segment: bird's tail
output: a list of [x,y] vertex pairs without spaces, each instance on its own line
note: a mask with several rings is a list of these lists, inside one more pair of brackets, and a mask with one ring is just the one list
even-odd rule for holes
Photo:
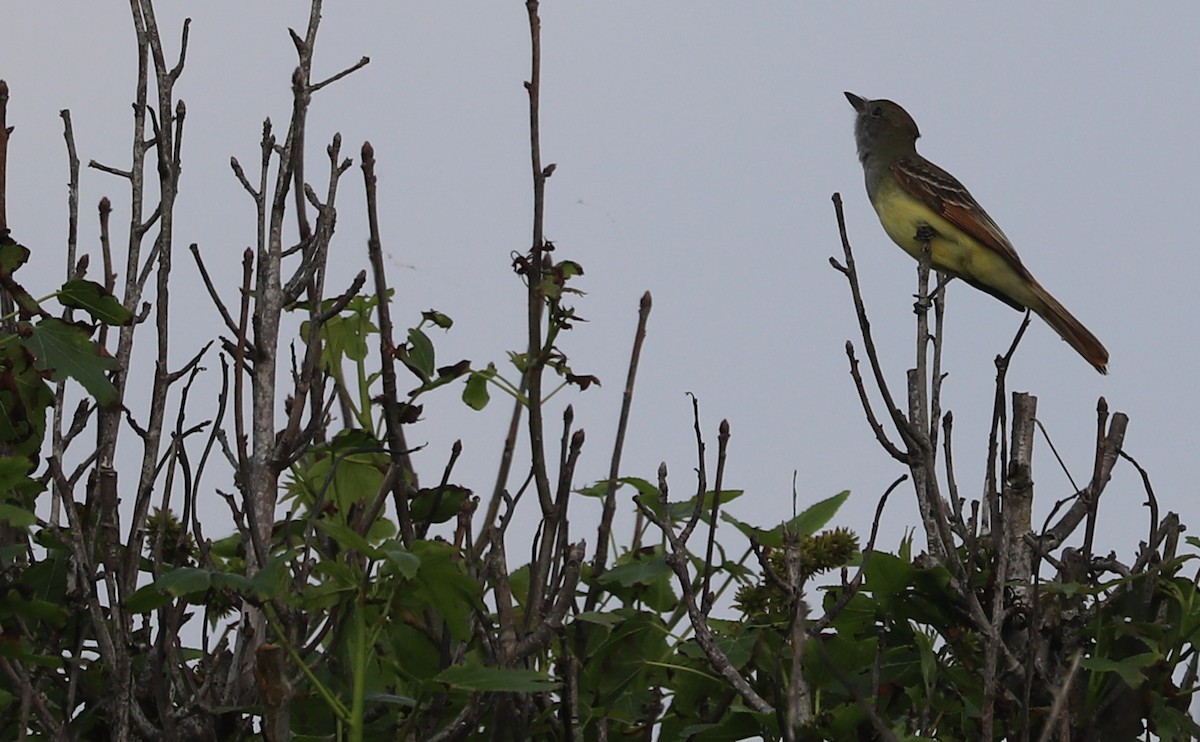
[[1041,306],[1033,308],[1061,337],[1102,374],[1106,374],[1109,353],[1100,341],[1093,334],[1047,291],[1034,281],[1033,287],[1037,296],[1041,301]]

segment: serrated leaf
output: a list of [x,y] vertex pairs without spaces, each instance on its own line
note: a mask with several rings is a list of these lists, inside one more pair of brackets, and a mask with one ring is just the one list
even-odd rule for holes
[[116,389],[106,374],[118,365],[115,359],[101,355],[99,348],[89,337],[84,329],[55,318],[47,318],[32,326],[25,344],[35,357],[38,368],[51,372],[51,379],[58,381],[69,376],[80,383],[100,405],[107,405],[116,400]]
[[135,315],[125,307],[101,284],[83,279],[75,279],[65,283],[58,293],[59,301],[65,306],[84,310],[96,321],[109,325],[126,325],[132,323]]

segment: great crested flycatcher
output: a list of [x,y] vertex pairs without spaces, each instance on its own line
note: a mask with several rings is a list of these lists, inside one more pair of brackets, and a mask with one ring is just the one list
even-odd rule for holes
[[846,96],[857,113],[855,129],[858,156],[863,166],[868,197],[889,237],[913,257],[920,259],[924,244],[917,236],[923,227],[930,230],[931,263],[935,269],[957,277],[1019,310],[1028,308],[1043,318],[1052,328],[1101,374],[1105,374],[1109,355],[1103,344],[1058,302],[1032,276],[1003,232],[957,179],[916,152],[916,141],[920,135],[916,123],[904,109],[890,100],[868,100],[847,92]]

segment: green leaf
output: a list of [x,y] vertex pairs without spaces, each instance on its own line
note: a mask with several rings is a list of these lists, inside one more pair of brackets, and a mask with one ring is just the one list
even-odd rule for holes
[[[443,670],[442,661],[442,653],[439,645],[432,642],[430,636],[424,631],[402,621],[394,621],[388,632],[389,636],[387,641],[390,646],[386,655],[400,659],[397,669],[401,677],[418,679],[420,682],[430,680]],[[405,687],[412,688],[406,682]]]
[[[7,565],[13,562],[24,558],[28,551],[28,543],[18,543],[5,546],[0,546],[0,565]],[[37,531],[39,536],[46,531]]]
[[401,576],[407,579],[411,579],[416,576],[421,563],[420,558],[406,549],[397,540],[393,539],[380,545],[379,550],[389,563],[393,565]]
[[915,643],[919,653],[921,673],[927,695],[932,695],[937,680],[938,670],[938,659],[931,640],[926,634],[918,632],[914,634]]
[[601,480],[592,484],[575,490],[574,492],[582,496],[599,499],[606,497],[610,480]]
[[435,680],[456,688],[472,691],[529,692],[546,692],[554,689],[559,685],[549,679],[545,673],[532,670],[498,668],[460,665],[447,668],[436,676]]
[[626,619],[618,614],[608,612],[586,611],[578,614],[574,620],[602,626],[610,629],[618,625]]
[[825,526],[849,496],[850,492],[846,490],[838,494],[821,501],[811,506],[801,513],[792,523],[792,532],[799,536],[812,535]]
[[662,555],[657,555],[650,558],[641,558],[634,561],[616,566],[604,573],[600,578],[601,584],[618,584],[624,587],[630,587],[637,584],[646,585],[651,584],[666,574],[670,573],[671,569]]
[[522,353],[518,353],[514,351],[507,351],[510,362],[519,373],[524,374],[529,366],[528,354]]
[[410,589],[405,591],[405,599],[421,609],[431,605],[446,623],[454,638],[464,642],[471,634],[471,620],[474,612],[484,609],[479,582],[469,574],[460,559],[459,551],[449,544],[433,541],[417,541],[412,544],[412,552],[420,561],[420,567]]
[[[685,501],[673,503],[669,507],[672,520],[679,521],[690,518],[696,509],[696,498],[694,497]],[[713,500],[717,493],[713,491],[708,491],[702,495],[702,503],[700,509],[701,518],[707,523],[712,511]],[[744,495],[744,490],[720,490],[720,504],[724,505]]]
[[585,274],[582,265],[574,261],[568,260],[563,260],[556,263],[556,268],[561,275],[565,278],[569,278]]
[[53,395],[41,372],[36,369],[36,360],[27,348],[21,343],[0,344],[0,442],[7,444],[9,455],[25,457],[36,457],[40,450],[44,435],[47,409],[53,404]]
[[462,395],[463,402],[476,411],[484,409],[490,400],[490,394],[488,388],[488,376],[483,373],[472,371],[468,377]]
[[228,589],[241,593],[249,593],[253,588],[253,582],[250,578],[242,574],[218,572],[214,572],[210,575],[213,590]]
[[316,504],[319,493],[325,492],[324,504],[332,502],[339,514],[350,513],[359,503],[368,502],[374,499],[383,481],[388,462],[387,454],[382,451],[382,445],[369,431],[355,430],[343,430],[327,443],[315,447],[292,468],[292,480],[288,482],[288,497],[298,497],[310,508]]
[[293,556],[293,551],[286,552],[272,555],[263,569],[254,574],[251,580],[254,592],[261,599],[268,599],[278,596],[286,590],[286,581],[289,576],[290,561]]
[[158,589],[157,585],[151,584],[139,589],[125,600],[124,605],[126,611],[132,614],[140,614],[151,613],[159,608],[172,602],[174,598]]
[[631,485],[643,499],[643,504],[656,510],[660,493],[655,485],[644,479],[635,477],[624,477],[617,480],[621,483]]
[[211,552],[214,556],[226,559],[236,557],[242,545],[242,536],[238,532],[212,543]]
[[74,279],[65,283],[58,293],[59,301],[65,306],[86,311],[96,321],[109,325],[127,325],[133,322],[134,316],[132,312],[121,304],[105,287],[98,283],[83,279]]
[[27,262],[31,254],[29,249],[11,240],[11,238],[5,237],[0,243],[0,274],[10,275]]
[[1161,740],[1194,739],[1200,736],[1200,725],[1185,712],[1175,708],[1165,705],[1163,698],[1155,694],[1153,698],[1154,708],[1152,716],[1155,726],[1156,738]]
[[383,703],[411,708],[417,705],[416,700],[410,697],[378,692],[366,692],[363,697],[367,702],[378,703]]
[[898,595],[910,588],[914,581],[918,570],[914,565],[886,552],[872,552],[866,558],[864,569],[866,589],[879,598]]
[[101,406],[111,404],[116,398],[116,390],[106,373],[117,367],[116,359],[102,355],[98,346],[90,340],[88,331],[80,327],[55,318],[47,318],[29,328],[30,334],[24,343],[37,360],[37,365],[40,369],[51,372],[51,377],[55,382],[69,376],[79,382],[95,399]]
[[[322,351],[322,364],[326,368],[340,365],[344,358],[356,362],[365,359],[369,351],[367,338],[378,331],[376,327],[370,320],[369,309],[365,308],[360,310],[332,317],[321,326],[319,334],[324,344]],[[309,325],[307,321],[301,324],[300,335],[306,339],[309,332]]]
[[9,504],[0,503],[0,521],[6,521],[12,526],[18,528],[26,528],[36,523],[36,517],[34,513],[24,508]]
[[382,556],[365,538],[348,526],[325,519],[319,519],[315,521],[317,529],[329,535],[342,549],[358,553],[372,559]]
[[402,360],[408,368],[416,374],[421,381],[427,383],[432,379],[435,371],[435,353],[433,343],[424,332],[417,328],[410,328],[408,332],[408,346],[407,351]]
[[208,591],[212,584],[212,575],[209,571],[190,567],[180,567],[164,574],[154,583],[155,587],[162,592],[177,597]]
[[28,458],[13,456],[0,456],[0,493],[9,492],[14,492],[22,494],[37,494],[45,490],[46,486],[28,476],[34,466]]
[[833,516],[848,497],[850,491],[845,491],[816,503],[794,518],[766,531],[734,519],[726,513],[722,513],[723,519],[732,524],[749,538],[756,539],[761,545],[779,548],[783,546],[785,534],[791,534],[797,537],[809,536],[820,530]]
[[449,329],[453,324],[453,320],[448,316],[435,310],[431,309],[421,313],[424,320],[433,324],[442,329]]
[[0,616],[6,619],[10,616],[17,616],[31,623],[36,622],[42,622],[57,627],[62,627],[66,622],[69,616],[68,611],[62,605],[35,597],[27,592],[15,588],[0,591]]
[[523,607],[529,595],[531,574],[531,569],[529,564],[525,564],[515,570],[513,570],[509,576],[509,588],[515,600]]
[[1081,662],[1082,667],[1097,672],[1116,672],[1132,689],[1138,689],[1147,679],[1141,670],[1152,665],[1159,660],[1160,656],[1155,653],[1143,653],[1123,660],[1117,661],[1102,657],[1086,657]]
[[0,657],[10,658],[25,663],[51,668],[61,668],[65,663],[61,657],[37,654],[26,639],[14,639],[12,640],[0,641]]
[[411,516],[415,521],[435,523],[443,523],[458,515],[464,502],[470,497],[472,491],[461,486],[452,484],[448,484],[430,488],[421,488],[414,496],[410,505]]

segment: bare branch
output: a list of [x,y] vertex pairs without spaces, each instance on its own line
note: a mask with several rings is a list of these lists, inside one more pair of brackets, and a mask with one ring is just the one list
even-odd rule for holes
[[369,142],[363,145],[361,159],[367,198],[369,232],[368,253],[374,277],[379,327],[384,408],[389,450],[393,465],[400,467],[403,474],[394,490],[394,496],[401,533],[406,543],[411,543],[415,533],[408,505],[407,486],[417,487],[415,471],[408,454],[408,449],[401,423],[398,390],[395,372],[394,333],[388,300],[389,293],[384,267],[378,217],[374,152]]
[[309,85],[309,90],[314,93],[327,86],[345,77],[370,63],[369,57],[363,56],[356,63],[321,82]]
[[840,266],[832,261],[835,267],[846,276],[851,289],[852,296],[865,348],[877,386],[884,400],[886,408],[903,440],[909,442],[913,438],[910,425],[894,402],[888,386],[887,386],[870,331],[870,326],[858,281],[856,269],[847,233],[840,194],[835,193],[832,198],[834,204],[845,261],[845,266]]
[[[697,602],[688,568],[689,559],[686,547],[670,525],[662,520],[645,504],[638,502],[638,507],[645,518],[656,525],[668,540],[670,551],[666,556],[666,562],[676,574],[680,588],[682,601],[685,605],[697,644],[701,647],[714,670],[728,681],[749,707],[760,713],[774,713],[773,707],[757,693],[733,666],[727,655],[722,651],[708,624],[708,620]],[[660,504],[663,512],[670,512],[666,494],[665,474],[666,468],[664,463],[659,470]]]
[[[652,295],[648,291],[643,294],[639,303],[638,320],[633,341],[612,455],[610,462],[603,507],[597,533],[597,545],[592,565],[593,575],[600,575],[607,567],[608,546],[616,504],[615,498],[620,472],[620,466],[632,405],[633,393],[652,302]],[[598,583],[594,582],[587,599],[587,605],[592,609],[598,596]]]

